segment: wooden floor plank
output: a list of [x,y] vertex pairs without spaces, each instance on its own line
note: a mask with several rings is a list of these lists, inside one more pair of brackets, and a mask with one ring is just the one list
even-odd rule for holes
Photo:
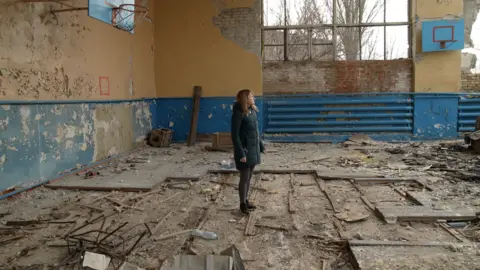
[[432,209],[428,207],[420,206],[387,206],[377,205],[376,209],[382,216],[387,223],[396,223],[396,221],[426,221],[449,220],[455,221],[462,220],[472,220],[476,219],[476,215],[473,211],[461,209],[449,210],[451,209],[440,210]]

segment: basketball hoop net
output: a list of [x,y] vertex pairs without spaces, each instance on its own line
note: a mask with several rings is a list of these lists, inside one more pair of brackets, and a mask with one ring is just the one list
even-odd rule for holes
[[148,8],[144,6],[132,4],[123,4],[119,6],[112,8],[112,25],[118,28],[132,33],[134,29],[138,22],[142,21],[147,16],[148,12]]

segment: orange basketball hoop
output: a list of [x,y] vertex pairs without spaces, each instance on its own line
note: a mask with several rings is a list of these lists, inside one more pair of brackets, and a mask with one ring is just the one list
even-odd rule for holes
[[124,4],[112,8],[112,25],[118,28],[132,33],[137,23],[145,19],[148,13],[148,8],[144,6],[140,5],[132,4]]

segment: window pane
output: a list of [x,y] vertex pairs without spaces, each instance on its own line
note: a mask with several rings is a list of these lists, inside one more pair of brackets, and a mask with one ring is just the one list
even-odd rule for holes
[[384,27],[363,27],[361,30],[362,40],[361,47],[362,45],[361,52],[362,52],[361,56],[361,60],[384,60]]
[[284,59],[284,50],[283,46],[265,46],[264,48],[263,55],[263,59],[266,61],[283,61]]
[[360,60],[360,42],[359,27],[339,27],[337,30],[337,59],[342,60]]
[[264,35],[263,37],[265,46],[266,45],[283,45],[284,41],[284,31],[282,30],[264,30]]
[[386,21],[389,22],[407,22],[409,21],[408,17],[409,11],[408,12],[409,3],[408,5],[409,0],[386,0],[386,14],[387,12]]
[[312,45],[312,60],[317,61],[333,61],[333,46],[331,45]]
[[284,25],[284,6],[283,4],[284,0],[264,0],[263,7],[264,16],[263,17],[265,26],[271,26]]
[[[358,3],[358,8],[357,8],[360,18],[360,22],[365,23],[369,23],[384,22],[384,0],[361,0],[357,1],[354,1]],[[351,2],[344,0],[340,0],[346,2]]]
[[308,45],[309,34],[307,29],[299,29],[297,30],[288,30],[288,44],[291,45]]
[[387,32],[386,40],[387,46],[387,60],[403,58],[408,58],[409,54],[409,41],[408,36],[409,32],[408,30],[408,26],[389,26],[386,28]]
[[289,60],[296,61],[307,60],[309,59],[309,55],[308,46],[306,45],[289,45],[288,50],[288,56]]

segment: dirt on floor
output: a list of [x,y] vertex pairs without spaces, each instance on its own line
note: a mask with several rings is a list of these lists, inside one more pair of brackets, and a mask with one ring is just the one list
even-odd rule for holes
[[[465,243],[461,239],[468,239],[468,245],[476,245],[480,240],[480,225],[477,221],[456,222],[450,224],[461,237],[456,236],[437,222],[399,221],[394,224],[387,224],[372,207],[380,205],[401,206],[421,205],[434,209],[467,209],[480,214],[480,180],[477,176],[479,157],[460,142],[392,144],[375,142],[367,139],[360,141],[356,140],[337,145],[323,144],[267,144],[268,151],[257,171],[270,170],[254,175],[249,199],[259,207],[248,217],[241,215],[238,209],[237,175],[227,170],[232,170],[231,153],[205,151],[204,143],[193,147],[174,145],[168,148],[144,148],[85,172],[72,175],[55,183],[76,186],[145,188],[145,192],[108,191],[104,192],[52,189],[41,187],[0,202],[0,269],[22,268],[39,269],[62,267],[70,270],[82,260],[74,250],[95,250],[112,258],[111,270],[125,260],[142,268],[159,269],[164,260],[176,254],[217,254],[233,244],[239,249],[247,269],[390,269],[475,269],[469,267],[480,259],[479,250],[465,247],[455,249],[454,254],[451,248],[401,247],[349,247],[347,240],[376,240],[380,241]],[[417,182],[401,182],[384,185],[358,185],[348,179],[357,177],[414,178]],[[191,236],[189,231],[194,229],[217,233],[219,239],[209,240]],[[416,256],[415,248],[435,255],[441,250],[446,252],[441,260]],[[394,256],[392,252],[404,249],[410,257]],[[223,173],[206,173],[214,169],[227,171]],[[455,260],[461,253],[465,260]],[[411,199],[407,194],[413,194],[417,201]],[[382,263],[390,266],[382,268]]]

